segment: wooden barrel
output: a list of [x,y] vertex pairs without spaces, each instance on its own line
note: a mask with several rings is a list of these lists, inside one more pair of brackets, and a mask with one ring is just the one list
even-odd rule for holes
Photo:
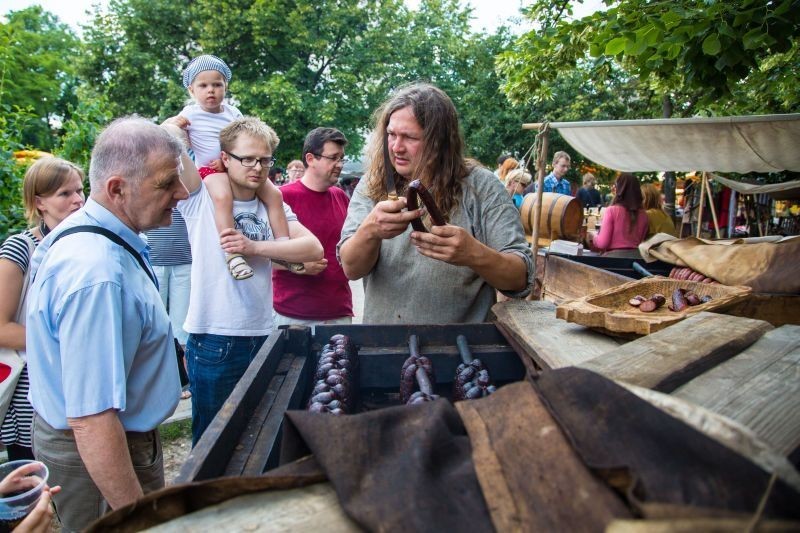
[[[578,198],[567,195],[545,192],[542,196],[542,209],[539,224],[539,238],[546,240],[564,239],[573,241],[579,238],[583,217],[583,210]],[[527,235],[532,235],[535,212],[536,193],[530,193],[524,196],[520,211],[522,224]]]

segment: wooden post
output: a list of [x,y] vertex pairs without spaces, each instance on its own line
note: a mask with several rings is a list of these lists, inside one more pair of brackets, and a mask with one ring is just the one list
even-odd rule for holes
[[536,261],[538,252],[539,222],[541,217],[542,205],[543,185],[547,156],[549,145],[549,124],[546,123],[540,133],[541,139],[540,151],[538,155],[538,165],[536,199],[536,205],[534,211],[534,215],[532,231],[532,250],[534,266],[534,280],[536,275]]
[[712,219],[714,226],[717,239],[721,239],[716,211],[713,197],[708,178],[708,173],[704,171],[703,176],[703,183],[707,193],[708,197],[709,205],[712,215]]
[[735,228],[735,223],[737,207],[737,193],[735,190],[731,190],[731,193],[729,205],[728,228],[728,238],[732,238]]
[[699,240],[701,233],[704,205],[705,201],[705,188],[703,182],[705,178],[705,173],[704,173],[700,184],[701,192],[699,206],[697,227],[696,236]]

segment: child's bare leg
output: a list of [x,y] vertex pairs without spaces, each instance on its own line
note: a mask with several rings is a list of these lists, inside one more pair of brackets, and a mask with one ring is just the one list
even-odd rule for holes
[[257,196],[267,207],[269,222],[271,228],[275,239],[288,238],[289,234],[288,224],[283,207],[282,193],[269,179],[257,189]]
[[[218,234],[226,229],[234,227],[233,212],[233,198],[227,173],[215,173],[207,176],[204,181],[211,197],[214,207],[214,220]],[[253,275],[253,271],[241,254],[226,254],[225,256],[231,275],[237,280],[247,279]]]

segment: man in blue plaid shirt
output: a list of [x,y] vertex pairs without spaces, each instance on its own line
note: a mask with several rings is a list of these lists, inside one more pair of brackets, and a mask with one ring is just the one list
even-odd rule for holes
[[[564,151],[559,151],[554,154],[552,165],[553,171],[544,178],[543,187],[543,192],[553,192],[568,195],[572,195],[570,182],[564,177],[571,167],[571,159],[568,153]],[[536,191],[537,182],[535,180],[525,189],[524,194]]]

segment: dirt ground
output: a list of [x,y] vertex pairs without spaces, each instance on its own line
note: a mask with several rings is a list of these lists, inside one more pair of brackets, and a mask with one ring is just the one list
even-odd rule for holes
[[171,485],[179,473],[182,466],[191,451],[191,439],[190,420],[184,420],[162,426],[160,430],[162,442],[164,462],[165,480],[167,485]]

